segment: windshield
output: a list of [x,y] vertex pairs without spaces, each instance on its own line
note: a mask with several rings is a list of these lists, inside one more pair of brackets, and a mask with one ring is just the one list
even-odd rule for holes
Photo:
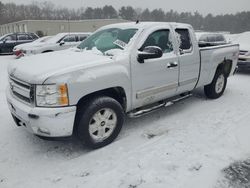
[[60,40],[68,34],[65,33],[60,33],[51,37],[47,40],[44,42],[51,43],[56,43],[60,41]]
[[102,52],[103,53],[109,50],[116,49],[124,49],[129,42],[132,37],[134,36],[137,31],[137,29],[125,29],[113,28],[109,28],[111,29],[107,29],[99,31],[95,33],[89,37],[78,46],[79,49],[89,50],[96,49]]

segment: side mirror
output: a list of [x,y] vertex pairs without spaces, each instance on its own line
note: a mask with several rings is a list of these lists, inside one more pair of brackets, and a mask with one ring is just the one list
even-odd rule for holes
[[5,38],[3,41],[3,43],[6,43],[7,39]]
[[65,43],[66,42],[62,41],[58,44],[61,46],[65,44]]
[[151,59],[158,58],[162,57],[163,53],[162,49],[160,47],[154,46],[148,46],[144,48],[143,51],[138,51],[138,57],[137,59],[139,63],[144,63],[144,60],[147,59]]

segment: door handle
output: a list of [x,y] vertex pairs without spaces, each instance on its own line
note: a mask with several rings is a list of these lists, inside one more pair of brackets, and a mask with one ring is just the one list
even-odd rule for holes
[[178,65],[178,63],[176,62],[172,62],[167,64],[167,68],[171,68],[179,66]]

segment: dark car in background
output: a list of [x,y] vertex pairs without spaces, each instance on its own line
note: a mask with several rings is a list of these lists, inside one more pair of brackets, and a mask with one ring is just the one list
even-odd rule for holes
[[28,43],[33,41],[39,38],[36,34],[32,33],[9,33],[11,34],[7,34],[1,37],[0,38],[0,54],[12,54],[13,52],[13,48],[17,45],[25,43]]

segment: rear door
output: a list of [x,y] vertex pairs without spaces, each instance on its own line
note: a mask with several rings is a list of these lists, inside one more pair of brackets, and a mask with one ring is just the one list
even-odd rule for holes
[[12,53],[14,46],[16,46],[17,42],[16,44],[17,40],[16,42],[16,34],[12,34],[7,36],[6,36],[4,40],[2,51],[4,53]]
[[176,28],[175,29],[175,33],[177,40],[177,41],[179,48],[179,81],[178,79],[179,87],[177,93],[180,93],[193,90],[198,80],[199,75],[200,61],[199,49],[193,41],[195,41],[195,37],[196,36],[192,35],[192,31],[190,28],[178,27]]
[[[135,107],[143,106],[166,98],[175,95],[178,84],[178,58],[173,49],[173,44],[171,40],[173,34],[169,28],[158,28],[160,29],[155,29],[147,33],[143,40],[142,45],[138,48],[141,52],[146,46],[157,46],[161,48],[163,52],[163,56],[160,58],[152,59],[148,59],[143,62],[145,63],[139,63],[137,59],[136,50],[134,55],[132,58],[131,69],[132,73],[132,77],[133,103]],[[168,66],[171,64],[176,66]]]
[[30,37],[26,34],[17,34],[17,45],[25,43],[32,42],[33,41],[32,38],[28,38]]

